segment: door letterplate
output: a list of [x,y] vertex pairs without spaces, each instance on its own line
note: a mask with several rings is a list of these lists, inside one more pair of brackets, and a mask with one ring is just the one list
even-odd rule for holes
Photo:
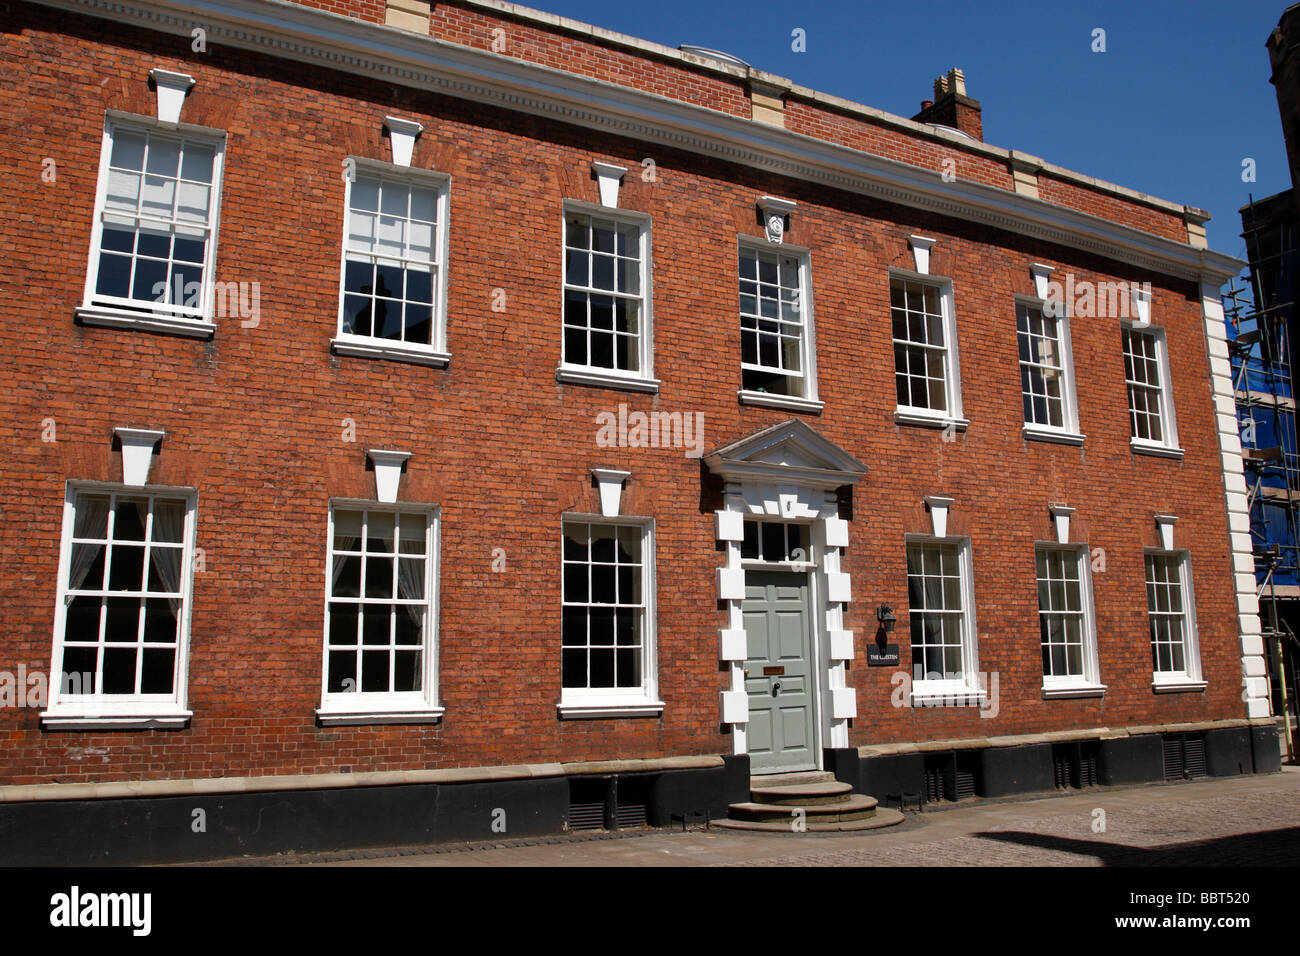
[[763,669],[764,676],[779,676],[785,674],[785,666],[765,666]]

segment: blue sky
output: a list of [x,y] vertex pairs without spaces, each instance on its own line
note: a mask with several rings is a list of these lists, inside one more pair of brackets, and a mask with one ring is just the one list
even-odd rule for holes
[[[936,0],[792,3],[773,0],[711,0],[705,3],[676,0],[642,0],[610,5],[606,0],[534,0],[526,5],[674,47],[684,43],[721,49],[796,83],[910,117],[922,99],[931,97],[933,79],[955,65],[965,70],[969,94],[982,102],[985,140],[1033,154],[1059,165],[1170,200],[1202,207],[1214,215],[1207,227],[1212,248],[1232,255],[1244,255],[1238,210],[1252,192],[1258,199],[1291,186],[1265,42],[1287,4],[1284,0],[1138,0],[1069,4],[1044,0],[1003,0],[990,4]],[[1106,53],[1091,51],[1094,28],[1106,30]],[[793,29],[805,30],[807,52],[791,51]],[[1256,182],[1242,182],[1242,160],[1256,160]]]

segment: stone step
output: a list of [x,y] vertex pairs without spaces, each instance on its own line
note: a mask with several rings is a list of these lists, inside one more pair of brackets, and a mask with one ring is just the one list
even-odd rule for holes
[[821,823],[846,822],[868,818],[877,811],[877,799],[856,793],[826,804],[779,805],[775,804],[750,802],[732,804],[729,808],[729,817],[734,820],[761,822],[784,823],[787,827],[798,817],[794,811],[802,811],[803,820],[810,825],[815,821]]
[[826,771],[807,771],[799,772],[751,775],[750,788],[768,788],[778,786],[795,786],[835,781],[834,773]]
[[[870,817],[854,820],[829,822],[816,818],[809,817],[806,821],[804,832],[816,833],[864,831],[893,826],[903,822],[905,816],[896,809],[879,807]],[[712,826],[732,830],[753,832],[792,833],[791,820],[787,819],[779,822],[767,822],[726,818],[712,822]]]
[[756,803],[786,806],[821,805],[840,802],[853,792],[850,784],[832,780],[824,782],[774,786],[751,786],[751,800]]

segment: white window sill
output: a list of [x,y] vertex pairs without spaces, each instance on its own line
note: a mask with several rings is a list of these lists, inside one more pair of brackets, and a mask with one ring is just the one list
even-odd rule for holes
[[1084,444],[1085,436],[1081,434],[1037,425],[1025,424],[1022,431],[1023,437],[1028,440],[1032,440],[1079,446]]
[[962,418],[953,418],[944,413],[921,410],[898,408],[894,414],[894,422],[899,425],[907,425],[939,429],[944,429],[951,427],[958,431],[965,432],[969,424],[969,420]]
[[1152,688],[1155,693],[1199,692],[1205,690],[1208,685],[1207,681],[1178,678],[1163,679],[1157,676],[1152,683]]
[[52,707],[39,715],[43,728],[50,730],[89,730],[179,729],[185,727],[193,716],[192,711],[172,706],[141,707],[134,711],[102,709],[96,708],[92,705],[82,706],[65,705]]
[[653,393],[657,393],[661,384],[660,380],[643,378],[602,371],[595,369],[561,366],[556,369],[556,380],[561,383],[587,385]]
[[1132,453],[1180,460],[1184,457],[1184,449],[1132,439],[1130,439],[1130,445]]
[[75,310],[76,319],[83,325],[133,329],[207,339],[213,337],[217,326],[208,320],[186,318],[159,313],[141,312],[104,306],[82,306]]
[[588,699],[574,698],[560,702],[557,706],[559,716],[566,719],[589,719],[631,717],[661,717],[664,707],[664,702],[642,697],[614,698],[594,696]]
[[982,706],[988,699],[987,691],[954,681],[918,681],[913,683],[910,697],[911,707],[969,706]]
[[1042,698],[1049,699],[1095,698],[1104,696],[1107,689],[1107,685],[1075,684],[1045,684],[1042,688]]
[[361,708],[322,707],[316,710],[317,719],[322,726],[406,724],[434,723],[440,721],[446,709],[442,707],[433,707],[417,709],[388,710]]
[[824,408],[825,403],[814,399],[761,392],[742,389],[737,392],[742,404],[809,412],[817,414]]
[[448,367],[451,353],[437,351],[430,348],[376,339],[353,338],[341,336],[331,340],[331,350],[337,354],[366,358],[394,360],[440,368]]

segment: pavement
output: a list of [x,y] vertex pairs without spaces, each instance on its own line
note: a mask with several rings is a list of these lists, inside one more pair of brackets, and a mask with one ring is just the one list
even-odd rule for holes
[[756,833],[696,828],[685,831],[645,830],[608,834],[572,834],[530,839],[503,839],[492,843],[371,849],[233,860],[229,864],[391,867],[702,866],[1055,866],[1059,867],[1293,865],[1300,860],[1300,767],[1284,767],[1281,773],[1120,788],[1101,788],[1005,801],[972,799],[958,804],[931,805],[923,812],[908,811],[902,825],[858,834]]

